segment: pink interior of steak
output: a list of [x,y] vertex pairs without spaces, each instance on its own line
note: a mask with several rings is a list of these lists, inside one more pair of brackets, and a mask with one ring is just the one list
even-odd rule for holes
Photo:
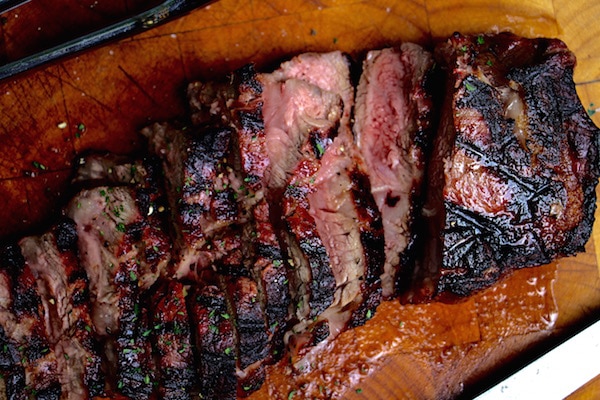
[[400,48],[372,51],[367,54],[357,92],[354,130],[358,147],[366,165],[373,196],[382,215],[386,247],[385,271],[382,277],[384,296],[392,296],[395,292],[395,281],[399,269],[406,266],[400,265],[407,259],[406,252],[414,237],[412,224],[419,212],[418,204],[425,170],[425,153],[424,144],[428,140],[432,110],[432,99],[425,87],[427,76],[431,71],[433,60],[430,54],[419,46],[412,44],[403,44]]

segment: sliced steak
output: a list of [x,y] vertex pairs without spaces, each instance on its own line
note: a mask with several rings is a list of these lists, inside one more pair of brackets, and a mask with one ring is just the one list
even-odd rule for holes
[[190,322],[186,304],[186,287],[178,281],[164,281],[154,290],[149,299],[151,321],[149,329],[141,335],[146,336],[151,335],[156,361],[158,368],[157,392],[160,399],[171,400],[192,399],[191,391],[196,379],[193,350],[191,340]]
[[149,213],[149,198],[143,191],[127,186],[110,187],[102,186],[97,188],[82,190],[72,199],[65,212],[76,223],[80,260],[89,278],[92,307],[92,318],[97,333],[104,341],[104,359],[110,384],[109,389],[135,399],[149,398],[153,393],[155,378],[155,369],[150,338],[143,334],[149,329],[147,308],[141,306],[140,301],[145,293],[165,271],[170,258],[170,245],[167,234],[161,227],[161,222],[155,213]]
[[259,294],[256,282],[249,277],[240,276],[236,277],[227,277],[221,280],[225,290],[229,305],[229,315],[234,321],[236,364],[236,373],[238,380],[238,394],[244,396],[259,388],[262,384],[265,378],[264,362],[269,354],[268,330],[261,305],[259,301]]
[[447,94],[429,173],[430,179],[426,208],[430,229],[424,263],[416,273],[418,284],[412,294],[416,300],[444,294],[465,295],[491,284],[510,269],[547,263],[557,257],[571,254],[582,249],[591,232],[595,203],[595,187],[598,177],[598,148],[599,132],[587,115],[578,98],[572,78],[575,57],[560,40],[548,39],[524,39],[508,33],[495,35],[467,36],[456,34],[438,48],[437,52],[448,73]]
[[116,387],[112,387],[116,392],[135,400],[151,399],[157,379],[157,367],[154,360],[151,339],[149,333],[151,328],[148,307],[142,304],[143,294],[140,285],[140,273],[138,261],[134,259],[127,259],[115,268],[116,272],[114,279],[117,288],[118,308],[117,320],[118,324],[118,331],[106,340],[107,358],[110,366],[116,366],[116,371],[109,371],[115,373]]
[[395,284],[399,271],[408,269],[409,252],[415,236],[413,225],[420,212],[420,205],[424,179],[426,150],[431,134],[433,111],[432,98],[426,87],[433,64],[433,56],[416,44],[404,43],[398,48],[369,51],[363,64],[363,70],[357,90],[355,115],[353,128],[357,144],[365,163],[373,196],[382,216],[385,238],[385,270],[381,280],[385,298],[396,294]]
[[308,195],[311,214],[315,221],[317,231],[327,251],[336,285],[334,299],[327,316],[322,317],[329,319],[330,329],[333,336],[346,329],[346,325],[360,324],[365,318],[356,314],[358,310],[362,310],[365,304],[370,304],[364,311],[360,311],[364,316],[372,314],[379,303],[381,294],[380,278],[383,271],[383,250],[384,242],[381,217],[374,203],[361,160],[356,148],[347,135],[339,135],[324,154],[320,168],[315,177],[315,191]]
[[77,258],[77,236],[75,224],[72,220],[64,219],[50,231],[38,237],[31,236],[20,240],[19,244],[26,263],[31,270],[37,281],[38,290],[44,311],[46,331],[58,357],[58,377],[62,387],[63,398],[76,399],[84,399],[103,394],[104,388],[104,378],[101,369],[101,361],[99,344],[94,337],[94,330],[90,312],[89,291],[87,277]]
[[213,244],[228,235],[228,228],[233,225],[242,223],[248,218],[241,214],[241,208],[238,204],[238,193],[244,184],[230,165],[231,159],[232,130],[228,128],[194,128],[193,133],[188,130],[178,129],[168,124],[156,124],[143,130],[143,134],[148,138],[151,152],[161,158],[166,179],[167,196],[171,211],[171,218],[174,231],[174,244],[175,248],[173,277],[192,280],[202,280],[204,274],[211,274],[212,264],[226,255],[224,247]]
[[64,354],[57,354],[49,333],[46,329],[44,309],[34,274],[26,263],[17,244],[10,244],[0,247],[0,325],[2,329],[1,337],[4,342],[3,369],[8,379],[5,380],[7,397],[11,399],[25,399],[34,396],[41,399],[61,399],[62,389],[58,374],[59,370],[59,359]]
[[196,286],[191,290],[188,299],[189,314],[197,357],[197,374],[199,378],[199,394],[204,398],[235,399],[237,392],[236,363],[236,349],[234,329],[234,320],[231,316],[224,293],[216,286],[209,285],[204,287]]
[[167,235],[161,228],[161,223],[153,213],[149,215],[148,198],[144,193],[129,187],[110,187],[103,186],[92,189],[81,190],[69,203],[64,213],[75,222],[77,227],[79,257],[89,279],[93,321],[99,335],[104,336],[118,332],[119,300],[119,286],[116,281],[117,274],[129,264],[135,263],[136,284],[140,290],[147,290],[165,270],[170,258],[170,245]]
[[335,93],[324,90],[303,80],[293,78],[283,81],[277,81],[273,75],[260,75],[263,86],[263,114],[265,125],[265,137],[267,154],[269,159],[269,165],[265,173],[265,180],[268,187],[272,190],[284,188],[303,155],[301,151],[308,139],[308,135],[316,128],[326,130],[337,126],[343,111],[343,104],[339,96]]

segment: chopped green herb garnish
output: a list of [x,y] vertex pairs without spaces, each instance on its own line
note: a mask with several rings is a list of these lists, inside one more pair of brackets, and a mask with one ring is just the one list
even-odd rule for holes
[[125,224],[121,222],[117,224],[116,229],[120,232],[125,232],[126,228]]
[[354,391],[359,394],[362,393],[362,389],[360,388],[358,388]]
[[368,310],[366,314],[366,318],[369,319],[373,318],[372,317],[372,311],[370,310]]
[[92,331],[92,327],[91,326],[86,324],[84,329],[88,332],[91,332]]
[[222,313],[221,316],[222,318],[226,319],[226,320],[230,318],[230,315],[227,313]]
[[477,38],[477,44],[482,45],[485,43],[484,37],[481,35],[480,34]]
[[39,162],[35,161],[32,162],[32,163],[35,168],[42,170],[46,170],[48,168],[45,165]]
[[150,377],[147,373],[144,378],[144,382],[145,384],[149,384],[150,382]]
[[465,86],[468,91],[475,91],[476,89],[476,87],[474,85],[467,81],[465,81]]
[[217,326],[213,325],[209,325],[209,328],[212,333],[217,334],[219,333],[219,330]]
[[233,350],[229,347],[225,349],[224,352],[226,355],[230,355],[232,351]]
[[488,59],[486,62],[486,65],[491,66],[493,66],[493,64],[492,60]]
[[135,272],[136,271],[130,271],[129,274],[130,279],[133,281],[137,281],[137,276]]
[[321,158],[323,156],[325,149],[323,146],[320,142],[316,142],[317,156],[319,158]]
[[295,396],[296,392],[296,390],[293,390],[289,392],[288,396],[288,400],[290,400]]

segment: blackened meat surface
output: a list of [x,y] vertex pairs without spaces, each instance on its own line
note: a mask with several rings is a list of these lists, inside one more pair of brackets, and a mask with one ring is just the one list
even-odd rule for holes
[[51,344],[58,355],[58,375],[62,388],[63,398],[76,399],[83,399],[103,394],[104,381],[101,369],[101,361],[99,344],[94,337],[94,330],[91,317],[87,276],[79,263],[77,256],[77,241],[76,226],[72,220],[64,219],[50,231],[38,237],[26,237],[19,242],[25,261],[36,278],[45,316],[44,320]]
[[465,36],[456,34],[436,49],[449,74],[448,91],[440,128],[432,157],[428,198],[426,208],[431,217],[429,238],[440,238],[432,240],[423,265],[416,275],[421,282],[413,293],[416,299],[447,293],[465,295],[491,284],[509,269],[544,264],[557,257],[571,254],[582,249],[591,232],[595,203],[595,187],[598,177],[598,130],[588,117],[577,96],[572,78],[575,58],[561,41],[550,39],[525,39],[504,32],[498,35]]
[[190,292],[188,300],[192,332],[197,355],[197,373],[199,380],[199,393],[204,398],[235,399],[237,392],[236,361],[236,349],[234,329],[234,321],[228,308],[225,295],[218,287],[209,285],[204,287],[194,286]]
[[167,400],[183,400],[192,398],[191,391],[196,379],[189,317],[186,305],[186,289],[182,283],[175,281],[161,282],[151,295],[148,301],[151,315],[150,328],[141,335],[151,335],[158,370],[157,391],[159,398]]
[[382,277],[383,294],[386,298],[396,294],[395,282],[400,270],[408,269],[409,252],[415,236],[413,226],[420,211],[420,204],[424,178],[426,149],[433,123],[433,106],[432,97],[426,85],[433,66],[433,58],[431,54],[416,44],[404,43],[398,49],[390,48],[368,52],[363,65],[363,70],[357,90],[354,129],[357,145],[365,162],[374,199],[382,215],[385,238],[385,271]]
[[150,151],[161,158],[166,179],[166,189],[171,212],[175,246],[174,269],[171,273],[174,277],[195,280],[202,279],[202,275],[210,272],[211,265],[224,256],[227,252],[224,246],[213,245],[213,241],[218,240],[227,235],[227,228],[233,225],[242,223],[246,217],[240,214],[238,203],[238,192],[243,183],[230,165],[232,130],[228,128],[208,128],[178,129],[169,124],[156,124],[142,131],[149,139]]
[[6,382],[7,394],[9,398],[18,399],[28,398],[37,394],[38,398],[51,399],[61,399],[62,389],[58,376],[59,368],[58,357],[63,357],[57,353],[44,323],[45,314],[34,274],[26,263],[17,244],[10,244],[0,247],[0,291],[2,302],[0,306],[0,323],[3,333],[2,338],[5,342],[8,353],[4,360],[4,372],[8,378]]

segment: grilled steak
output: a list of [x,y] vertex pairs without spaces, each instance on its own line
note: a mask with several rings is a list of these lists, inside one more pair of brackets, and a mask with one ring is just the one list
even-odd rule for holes
[[151,320],[149,329],[141,334],[144,336],[151,335],[158,368],[157,392],[160,399],[171,400],[180,400],[191,399],[191,391],[196,379],[193,363],[194,359],[191,338],[190,322],[186,304],[186,289],[182,283],[174,281],[161,282],[151,295],[149,301]]
[[93,320],[99,335],[105,336],[118,331],[119,299],[119,286],[115,280],[121,270],[131,263],[135,263],[135,270],[130,273],[135,274],[137,285],[142,290],[148,289],[165,270],[170,258],[170,247],[168,239],[159,222],[154,214],[149,215],[148,197],[134,188],[101,186],[93,189],[82,190],[70,202],[65,211],[66,215],[74,220],[77,226],[79,257],[89,279]]
[[80,267],[76,252],[77,240],[76,226],[72,220],[65,219],[59,223],[50,231],[38,237],[26,237],[19,242],[25,261],[37,280],[38,290],[44,311],[46,330],[57,357],[58,377],[62,387],[62,398],[75,399],[84,399],[103,394],[104,381],[101,369],[101,359],[99,351],[99,344],[94,337],[94,329],[90,314],[89,291],[87,277],[84,270]]
[[425,87],[433,64],[432,55],[417,45],[405,42],[397,49],[386,49],[369,52],[363,64],[363,70],[357,90],[354,129],[357,145],[366,165],[373,196],[382,216],[385,239],[385,271],[382,277],[383,296],[388,297],[396,294],[395,285],[399,270],[408,270],[409,251],[415,236],[413,226],[420,210],[419,205],[424,178],[426,149],[432,125],[432,97]]
[[549,39],[525,39],[508,34],[469,36],[457,34],[437,47],[436,55],[446,73],[447,85],[437,136],[429,137],[436,121],[431,90],[433,56],[414,43],[367,53],[355,97],[349,58],[339,52],[303,54],[283,63],[272,73],[257,73],[252,64],[241,68],[222,81],[193,83],[188,86],[191,124],[157,123],[143,130],[151,156],[139,159],[107,154],[90,154],[81,158],[73,184],[78,191],[49,231],[0,247],[0,369],[9,399],[82,399],[94,397],[145,399],[235,398],[248,396],[264,382],[268,364],[279,360],[285,348],[293,368],[309,367],[308,351],[371,318],[382,299],[402,295],[405,301],[453,300],[490,285],[511,269],[541,264],[581,250],[590,235],[595,204],[595,186],[600,175],[598,149],[600,134],[578,101],[572,79],[575,58],[560,41]]
[[4,343],[3,369],[9,379],[5,380],[7,397],[11,399],[24,399],[35,395],[40,399],[61,399],[62,389],[58,374],[59,370],[59,358],[64,355],[57,353],[45,325],[45,314],[35,277],[30,268],[26,263],[17,244],[11,244],[2,247],[0,253],[0,291],[2,302],[0,306],[0,324],[2,328],[1,338]]
[[202,274],[211,274],[211,265],[226,254],[226,244],[218,244],[213,242],[229,242],[227,229],[232,225],[242,223],[246,217],[240,214],[241,209],[238,205],[238,192],[243,183],[229,164],[227,157],[231,155],[232,130],[228,128],[195,128],[193,132],[176,128],[168,124],[157,124],[143,130],[143,134],[148,137],[151,151],[161,158],[166,179],[167,196],[171,211],[171,217],[174,233],[175,257],[175,265],[171,275],[177,278],[196,280],[202,280]]
[[235,399],[238,391],[236,373],[236,350],[234,330],[234,321],[229,311],[224,293],[218,287],[210,285],[205,287],[195,286],[189,296],[189,306],[192,330],[197,354],[197,366],[199,381],[199,392],[202,398]]
[[429,221],[428,246],[423,264],[416,272],[417,287],[412,294],[418,299],[447,293],[463,296],[493,283],[507,270],[546,263],[559,256],[571,254],[582,249],[591,232],[595,203],[594,189],[598,178],[598,130],[592,123],[578,100],[572,78],[575,58],[561,41],[548,39],[525,39],[505,33],[497,35],[467,36],[456,34],[436,49],[448,72],[447,94],[429,173],[429,190],[426,207]]

